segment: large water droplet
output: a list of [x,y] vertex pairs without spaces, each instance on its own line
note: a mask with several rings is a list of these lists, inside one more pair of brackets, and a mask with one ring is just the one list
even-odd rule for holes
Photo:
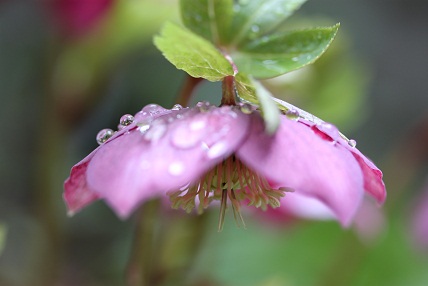
[[226,142],[220,141],[209,147],[206,154],[208,158],[213,159],[218,158],[225,155],[228,151],[228,145]]
[[348,142],[348,145],[353,148],[355,148],[357,144],[356,140],[352,139],[351,138]]
[[151,123],[152,121],[150,117],[145,118],[147,119],[143,119],[141,120],[137,123],[138,129],[141,133],[145,133],[149,128],[150,130]]
[[[174,128],[173,133],[171,139],[172,144],[177,147],[184,149],[191,148],[195,146],[200,143],[202,139],[205,135],[205,128],[203,128],[201,123],[191,123],[187,124],[180,124]],[[194,130],[191,129],[193,125]]]
[[125,114],[120,118],[118,128],[120,130],[131,124],[134,120],[134,116],[133,116],[129,114]]
[[196,104],[196,108],[197,106],[201,112],[205,112],[209,110],[211,106],[209,102],[203,101],[201,101]]
[[299,119],[300,115],[299,111],[294,109],[290,109],[286,111],[285,114],[287,117],[288,118],[292,120],[297,121]]
[[253,108],[250,104],[246,103],[240,103],[239,106],[241,112],[245,114],[250,114],[252,113],[254,109]]
[[96,139],[97,143],[101,145],[101,144],[105,143],[108,139],[112,137],[114,133],[115,132],[111,129],[105,128],[107,129],[102,129],[101,132],[100,130],[96,136]]
[[182,105],[178,104],[175,104],[171,109],[171,110],[175,110],[175,111],[183,109]]
[[144,138],[147,140],[152,141],[156,141],[163,137],[166,132],[167,128],[167,126],[163,120],[157,120],[153,122],[148,130],[145,134]]
[[159,105],[155,104],[150,104],[146,106],[140,111],[142,112],[146,112],[151,115],[156,115],[158,114],[167,112],[168,110]]
[[182,162],[176,161],[170,164],[168,168],[168,172],[172,175],[176,176],[181,175],[184,171],[184,164]]
[[329,137],[335,142],[339,139],[340,135],[339,131],[338,130],[335,126],[331,124],[326,122],[321,122],[323,123],[316,124],[314,127]]

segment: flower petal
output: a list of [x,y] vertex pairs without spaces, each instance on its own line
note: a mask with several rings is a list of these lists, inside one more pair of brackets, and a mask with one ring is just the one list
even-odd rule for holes
[[89,163],[96,152],[97,152],[98,148],[91,153],[81,161],[74,166],[71,170],[70,176],[64,183],[64,188],[65,190],[63,196],[65,202],[67,206],[69,215],[72,215],[99,198],[99,196],[88,188],[86,178],[86,171]]
[[239,158],[252,169],[281,186],[293,188],[297,193],[320,200],[333,211],[341,223],[345,226],[349,225],[359,206],[364,193],[362,172],[357,162],[350,152],[340,144],[322,138],[306,125],[289,119],[284,116],[281,117],[281,125],[274,136],[270,136],[265,133],[262,120],[257,116],[253,116],[249,136],[243,145],[236,153]]
[[364,187],[367,192],[376,199],[379,204],[383,204],[386,199],[386,191],[384,183],[382,179],[383,175],[380,169],[378,169],[374,163],[365,156],[357,149],[349,146],[348,144],[344,143],[347,149],[350,150],[360,166],[363,173],[364,181]]
[[88,167],[87,172],[88,185],[110,204],[120,217],[127,217],[131,212],[141,201],[164,194],[168,191],[178,190],[182,187],[199,179],[206,172],[227,157],[231,155],[242,142],[248,132],[249,120],[248,116],[229,107],[215,108],[207,106],[200,108],[185,109],[160,116],[142,129],[134,129],[111,141],[104,144],[95,155]]

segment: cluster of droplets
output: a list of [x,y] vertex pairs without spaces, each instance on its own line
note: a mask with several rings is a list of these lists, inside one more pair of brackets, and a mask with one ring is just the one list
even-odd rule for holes
[[315,131],[324,135],[334,143],[338,142],[340,138],[346,141],[350,147],[355,148],[358,143],[353,139],[349,139],[344,135],[333,125],[329,123],[325,122],[309,113],[304,111],[300,109],[291,107],[290,109],[288,106],[286,110],[282,110],[282,114],[283,114],[288,118],[292,120],[297,121],[300,119],[306,120],[315,124],[310,128]]
[[[99,145],[103,144],[115,134],[115,131],[111,129],[108,128],[100,130],[96,136],[96,140]],[[120,118],[118,126],[118,130],[121,130],[132,124],[134,120],[134,116],[133,116],[129,114],[125,114]]]

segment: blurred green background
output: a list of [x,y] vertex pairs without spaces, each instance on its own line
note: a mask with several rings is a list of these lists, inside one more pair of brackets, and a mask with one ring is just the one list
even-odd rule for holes
[[[229,212],[223,232],[217,233],[217,213],[215,209],[199,217],[186,215],[179,211],[165,211],[156,215],[155,223],[158,227],[156,249],[139,250],[132,244],[136,226],[135,217],[122,222],[102,202],[98,202],[71,218],[67,217],[62,197],[62,185],[71,167],[97,146],[94,135],[103,128],[115,128],[121,115],[136,112],[149,103],[158,103],[168,108],[172,106],[185,77],[162,57],[152,44],[152,37],[166,19],[179,21],[177,2],[172,0],[62,0],[52,1],[30,0],[1,0],[0,5],[0,112],[3,134],[0,144],[0,285],[125,285],[129,278],[128,258],[141,252],[147,256],[157,275],[151,282],[156,285],[428,285],[428,248],[414,244],[411,230],[412,210],[423,191],[428,172],[428,96],[426,91],[428,58],[428,2],[421,0],[311,0],[289,20],[289,27],[304,27],[341,22],[339,36],[329,51],[314,65],[265,83],[275,95],[336,124],[346,135],[357,140],[359,149],[375,161],[383,171],[389,197],[383,209],[384,221],[367,237],[358,225],[344,231],[336,222],[292,220],[270,223],[253,215],[246,214],[247,229],[237,229]],[[219,102],[219,84],[204,84],[196,97]],[[370,225],[370,215],[365,221]]]

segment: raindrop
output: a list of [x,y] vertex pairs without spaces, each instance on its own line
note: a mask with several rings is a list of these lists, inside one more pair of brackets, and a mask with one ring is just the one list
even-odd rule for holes
[[293,57],[292,60],[293,62],[297,62],[299,59],[299,57]]
[[247,114],[251,114],[253,112],[253,108],[250,104],[246,103],[241,103],[240,105],[239,103],[240,110],[242,113]]
[[286,111],[285,114],[287,117],[288,118],[292,120],[297,121],[299,119],[300,115],[298,110],[292,109],[290,109]]
[[146,106],[140,111],[142,112],[146,112],[150,115],[156,115],[162,113],[164,113],[168,110],[157,104],[150,104]]
[[163,137],[164,134],[166,133],[167,127],[163,120],[159,120],[154,122],[146,133],[144,137],[147,140],[152,141],[156,141]]
[[182,105],[178,104],[175,104],[171,109],[171,110],[175,110],[175,111],[183,109]]
[[147,119],[142,120],[137,123],[138,129],[141,133],[144,133],[150,128],[152,120],[149,118],[145,118]]
[[110,129],[106,128],[108,129],[103,129],[97,133],[96,140],[99,145],[103,144],[104,143],[110,138],[113,136],[114,132],[112,129]]
[[210,103],[205,101],[201,101],[197,103],[196,106],[197,107],[198,107],[201,112],[205,112],[209,110],[210,106]]
[[171,163],[168,168],[168,172],[172,175],[177,176],[181,175],[184,171],[184,164],[181,162],[178,161]]
[[[171,141],[173,145],[179,148],[185,149],[194,147],[195,146],[199,143],[200,143],[205,134],[206,133],[204,128],[201,128],[197,130],[192,131],[190,128],[191,124],[181,124],[174,129],[171,137]],[[198,127],[197,123],[194,127]]]
[[268,65],[272,65],[277,64],[277,61],[275,60],[265,60],[264,59],[263,64]]
[[123,115],[120,119],[119,124],[120,125],[124,127],[130,125],[134,121],[134,117],[133,116],[129,114],[127,114]]
[[331,124],[326,122],[321,122],[323,123],[316,124],[315,127],[317,129],[329,137],[335,142],[337,141],[340,136],[340,134],[338,130],[335,126]]
[[210,147],[209,148],[206,154],[208,158],[213,159],[218,158],[225,155],[228,151],[228,144],[225,142],[221,141],[217,143]]
[[353,148],[355,148],[357,144],[356,140],[352,139],[351,138],[348,142],[348,145]]

